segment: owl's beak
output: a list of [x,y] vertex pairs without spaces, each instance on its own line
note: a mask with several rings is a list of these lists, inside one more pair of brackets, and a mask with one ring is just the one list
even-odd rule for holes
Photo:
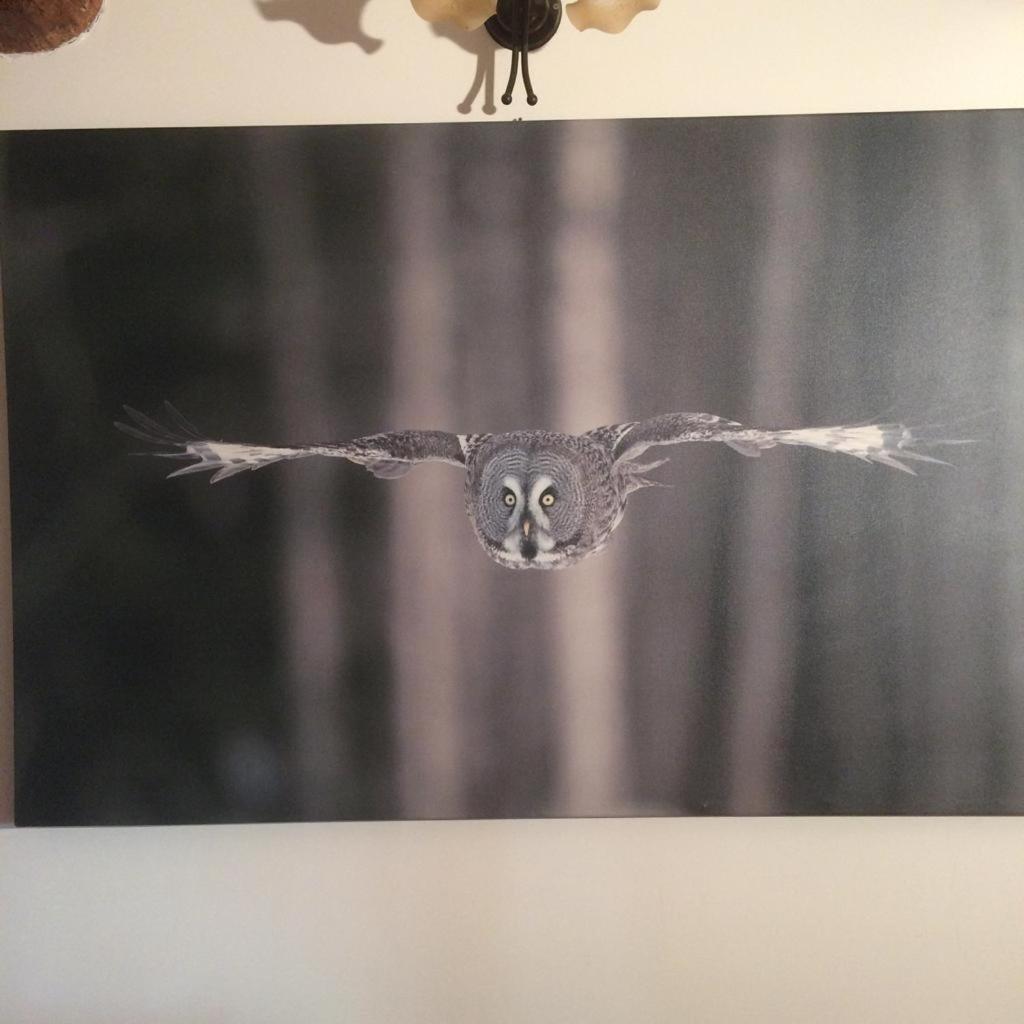
[[528,518],[524,518],[521,523],[522,539],[520,546],[520,552],[523,558],[529,562],[535,558],[538,550],[537,545],[531,534],[533,526],[532,520]]

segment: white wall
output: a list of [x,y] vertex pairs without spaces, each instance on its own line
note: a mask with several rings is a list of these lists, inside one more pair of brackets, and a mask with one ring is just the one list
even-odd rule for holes
[[[299,1021],[690,1021],[1016,1021],[1024,1017],[1024,822],[1017,820],[779,820],[414,823],[157,829],[0,831],[0,1022]],[[493,117],[595,117],[1024,106],[1024,8],[1018,0],[778,1],[667,1],[617,39],[565,29],[532,64],[541,106],[500,108]],[[247,0],[110,0],[91,35],[51,55],[0,60],[0,128],[246,123],[455,120],[477,59],[419,22],[403,0],[369,0],[362,27],[385,44],[371,56],[351,44],[325,46],[293,23],[264,21]],[[0,767],[9,755],[9,662],[4,658],[0,721]],[[0,586],[0,627],[9,628],[9,602]],[[502,54],[496,76],[499,93],[508,67]]]
[[[496,117],[573,118],[965,108],[1019,106],[1024,95],[1020,66],[1024,51],[1024,13],[1018,0],[777,0],[759,4],[744,0],[665,0],[657,12],[641,14],[624,34],[578,33],[569,24],[530,62],[541,105],[529,109],[519,92],[512,108],[499,107]],[[53,54],[0,60],[0,128],[91,126],[439,121],[462,118],[455,108],[471,84],[476,58],[415,17],[407,0],[276,0],[299,9],[364,5],[363,29],[384,44],[370,56],[352,44],[321,44],[295,23],[262,19],[253,0],[108,0],[91,34]],[[498,93],[503,89],[508,67],[507,54],[497,58]]]

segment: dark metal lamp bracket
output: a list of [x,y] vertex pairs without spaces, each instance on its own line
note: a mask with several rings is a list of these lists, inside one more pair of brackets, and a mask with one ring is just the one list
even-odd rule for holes
[[485,27],[493,39],[501,46],[512,51],[512,60],[509,78],[505,91],[501,98],[505,105],[512,103],[512,92],[516,82],[520,55],[522,59],[523,80],[529,106],[536,105],[538,98],[533,90],[529,74],[528,55],[530,51],[539,49],[553,37],[559,26],[562,15],[562,5],[560,0],[499,0],[496,13],[485,22]]

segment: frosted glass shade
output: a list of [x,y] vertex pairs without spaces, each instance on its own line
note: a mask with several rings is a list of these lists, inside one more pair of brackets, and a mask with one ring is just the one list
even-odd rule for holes
[[607,33],[618,33],[625,29],[637,14],[643,11],[654,10],[659,6],[661,0],[577,0],[567,6],[566,12],[573,25],[579,30],[594,28]]
[[497,0],[411,0],[413,8],[420,17],[429,22],[449,22],[463,29],[472,30],[479,28],[487,19],[496,13]]

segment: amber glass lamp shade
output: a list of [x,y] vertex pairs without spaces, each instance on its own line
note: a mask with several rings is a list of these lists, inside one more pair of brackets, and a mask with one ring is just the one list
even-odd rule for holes
[[576,29],[581,30],[592,28],[608,33],[618,33],[624,30],[638,13],[655,9],[660,5],[660,0],[577,0],[566,7],[566,14]]
[[414,10],[420,17],[429,22],[448,22],[467,30],[474,30],[483,25],[486,20],[495,14],[497,7],[497,0],[411,0]]
[[[538,103],[530,81],[529,53],[542,47],[553,37],[559,26],[563,11],[563,0],[411,0],[415,13],[429,22],[447,22],[466,30],[474,30],[483,25],[497,44],[512,52],[509,80],[501,101],[510,105],[521,62],[523,82],[529,105]],[[574,0],[565,9],[574,27],[580,31],[591,28],[608,33],[622,32],[639,12],[657,9],[661,0]]]

